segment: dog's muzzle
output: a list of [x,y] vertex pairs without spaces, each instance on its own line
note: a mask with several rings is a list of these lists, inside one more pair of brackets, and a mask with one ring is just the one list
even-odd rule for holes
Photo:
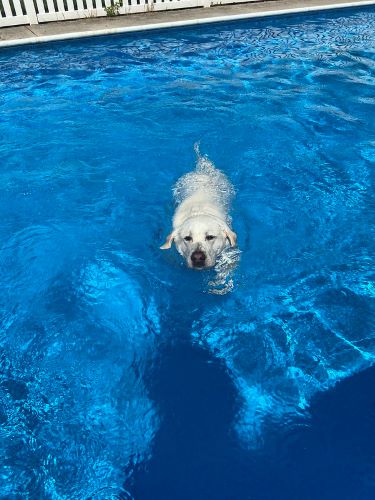
[[205,266],[206,260],[206,255],[203,251],[199,250],[195,250],[191,255],[191,261],[194,268],[201,268]]

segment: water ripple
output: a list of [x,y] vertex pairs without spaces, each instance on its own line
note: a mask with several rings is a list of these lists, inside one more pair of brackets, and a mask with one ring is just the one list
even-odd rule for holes
[[[150,461],[157,432],[168,410],[178,422],[178,410],[159,403],[177,396],[157,392],[154,381],[164,360],[162,348],[194,342],[233,382],[239,398],[232,424],[243,447],[267,454],[268,436],[283,433],[288,444],[297,438],[294,429],[304,425],[315,396],[375,362],[374,271],[374,85],[374,8],[368,8],[129,35],[6,50],[0,54],[0,158],[0,243],[0,447],[0,496],[44,498],[132,498],[127,488],[134,473]],[[170,227],[173,210],[170,191],[176,180],[194,168],[193,144],[200,139],[201,149],[231,180],[237,189],[232,214],[241,252],[232,249],[223,255],[214,273],[188,272],[174,252],[161,255],[159,245]],[[185,386],[177,391],[184,402]]]

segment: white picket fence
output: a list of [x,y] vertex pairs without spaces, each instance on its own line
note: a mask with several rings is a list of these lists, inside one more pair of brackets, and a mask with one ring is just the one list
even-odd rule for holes
[[213,5],[247,2],[257,0],[121,0],[123,1],[115,0],[0,0],[0,27],[12,26],[30,24],[36,24],[44,22],[68,20],[83,18],[107,16],[107,12],[105,8],[115,5],[117,2],[122,5],[118,8],[119,15],[162,10],[177,9],[200,7],[209,7]]

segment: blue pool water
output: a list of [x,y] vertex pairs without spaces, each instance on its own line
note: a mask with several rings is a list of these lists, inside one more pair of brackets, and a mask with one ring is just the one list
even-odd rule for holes
[[[373,499],[375,494],[375,306],[374,301],[375,9],[366,9],[262,20],[20,48],[0,51],[0,322],[0,449],[0,498],[215,500]],[[232,275],[233,289],[224,295],[209,293],[214,271],[198,273],[186,269],[176,251],[162,252],[158,249],[171,227],[173,208],[171,189],[178,177],[195,167],[194,142],[201,142],[201,150],[229,177],[237,192],[231,211],[242,257]]]

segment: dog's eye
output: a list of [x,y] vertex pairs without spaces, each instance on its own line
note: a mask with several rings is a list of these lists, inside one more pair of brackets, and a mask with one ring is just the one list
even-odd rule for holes
[[207,235],[206,238],[206,240],[210,241],[211,240],[215,239],[215,236],[213,235]]
[[192,237],[190,236],[185,236],[184,239],[186,241],[192,241]]

